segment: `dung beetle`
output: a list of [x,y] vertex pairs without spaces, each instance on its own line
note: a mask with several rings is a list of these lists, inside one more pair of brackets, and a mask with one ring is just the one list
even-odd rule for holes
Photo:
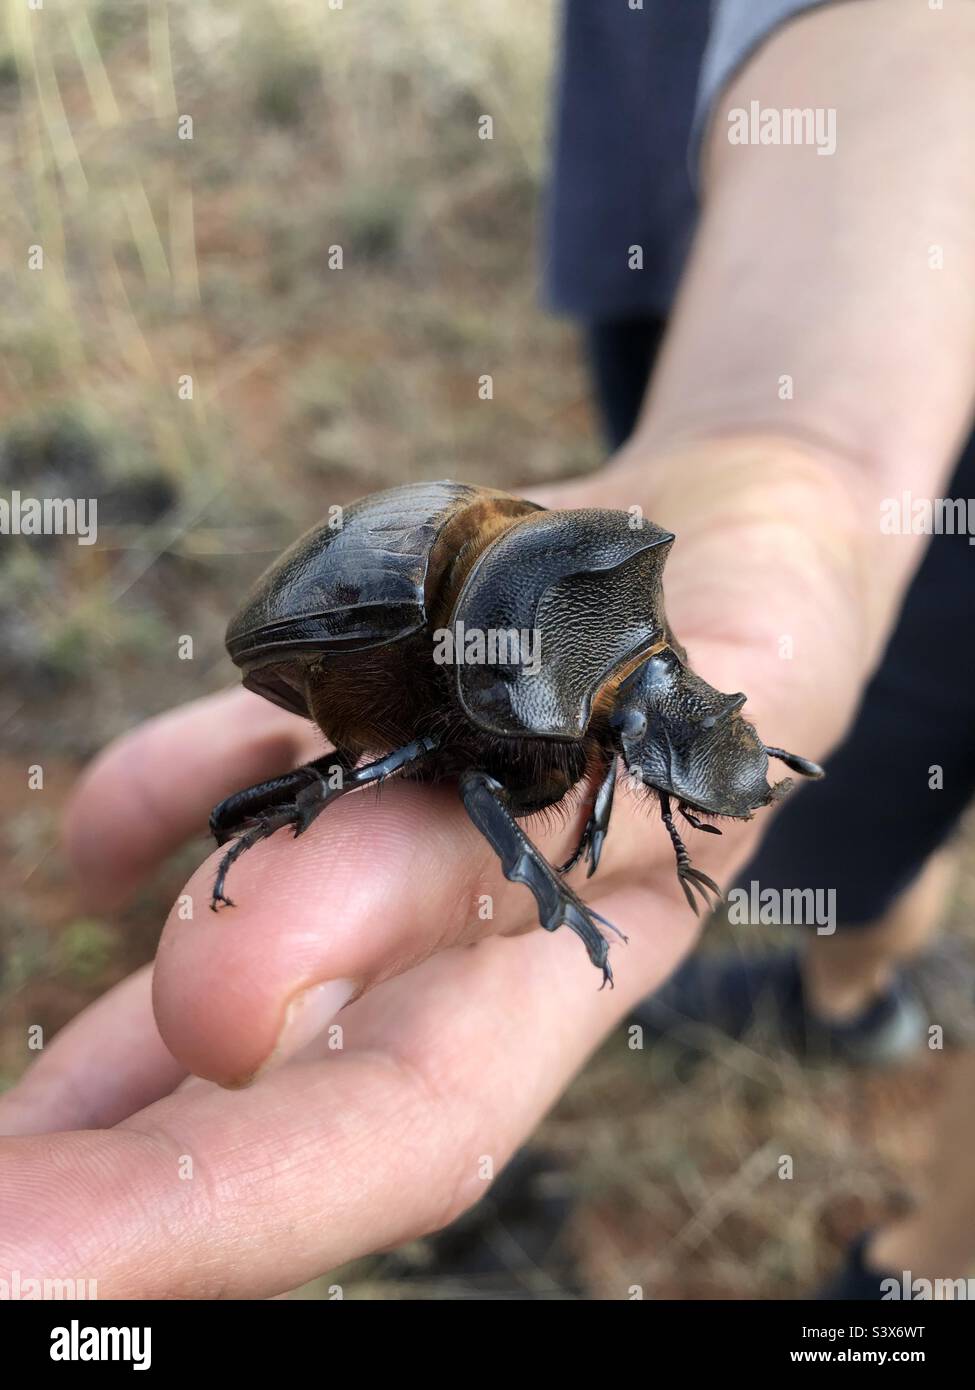
[[[413,483],[366,496],[300,538],[259,578],[227,629],[227,646],[247,688],[317,724],[336,751],[223,800],[211,814],[210,827],[220,846],[237,836],[219,863],[211,906],[232,905],[225,892],[228,871],[240,854],[286,825],[300,835],[336,797],[399,773],[418,780],[455,782],[467,814],[495,851],[507,878],[530,888],[546,931],[566,925],[582,939],[593,962],[611,982],[607,940],[597,924],[617,930],[584,903],[563,877],[583,856],[595,872],[609,826],[619,760],[657,802],[675,852],[679,879],[692,910],[721,893],[714,881],[692,865],[674,821],[674,805],[691,826],[718,834],[707,816],[743,819],[779,797],[792,782],[766,783],[770,755],[808,778],[823,775],[816,763],[764,744],[740,712],[746,696],[719,693],[693,672],[665,617],[661,577],[674,535],[617,509],[551,510],[499,491],[451,481]],[[561,802],[576,787],[593,788],[592,808],[574,855],[558,869],[550,865],[517,822]]]

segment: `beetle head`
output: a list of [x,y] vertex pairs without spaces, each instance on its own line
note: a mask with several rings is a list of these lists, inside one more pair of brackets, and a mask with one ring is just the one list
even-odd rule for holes
[[795,771],[811,777],[823,775],[818,765],[780,750],[765,747],[753,726],[739,714],[746,697],[741,693],[730,695],[715,690],[684,665],[670,648],[664,648],[638,667],[619,687],[610,724],[617,747],[630,770],[636,772],[645,784],[670,794],[693,809],[716,815],[745,819],[755,810],[782,796],[792,784],[790,778],[770,786],[767,780],[769,755],[781,758]]

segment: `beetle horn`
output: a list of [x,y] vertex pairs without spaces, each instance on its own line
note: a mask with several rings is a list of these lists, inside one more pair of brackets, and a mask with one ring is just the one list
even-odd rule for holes
[[720,720],[726,719],[741,709],[746,702],[746,696],[743,692],[722,696],[723,702],[718,711],[701,720],[704,728],[711,728]]
[[812,761],[779,748],[765,746],[766,754],[783,762],[793,771],[803,776],[814,779],[822,778],[825,774],[823,768],[816,763]]

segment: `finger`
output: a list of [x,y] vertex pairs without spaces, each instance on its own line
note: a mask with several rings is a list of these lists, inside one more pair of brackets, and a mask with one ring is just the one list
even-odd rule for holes
[[311,725],[241,688],[201,699],[155,718],[110,745],[84,773],[67,810],[63,833],[66,853],[87,900],[103,911],[124,901],[153,868],[184,841],[205,832],[208,813],[215,803],[237,789],[280,773],[321,751],[322,740]]
[[42,1134],[58,1130],[109,1127],[173,1090],[186,1073],[163,1044],[151,1010],[151,967],[145,967],[116,986],[58,1033],[19,1082],[0,1097],[0,1135]]
[[[236,906],[215,913],[204,910],[212,888],[216,856],[192,878],[184,894],[194,904],[192,921],[173,911],[163,933],[155,971],[154,1004],[161,1033],[173,1053],[194,1073],[230,1086],[246,1083],[269,1060],[281,1060],[322,1030],[352,996],[410,968],[445,947],[537,926],[537,909],[528,889],[504,880],[493,852],[463,814],[455,791],[399,782],[384,788],[378,808],[374,792],[354,793],[332,806],[297,841],[285,829],[255,846],[234,865],[228,887]],[[628,816],[622,807],[614,827],[614,853],[626,855]],[[535,835],[540,847],[554,857],[567,832],[557,829]],[[636,831],[644,844],[655,837],[641,817]]]
[[[614,994],[595,990],[588,963],[567,941],[537,934],[512,941],[491,940],[470,951],[446,951],[409,976],[390,982],[348,1012],[348,1046],[327,1060],[293,1065],[238,1093],[198,1085],[170,1097],[109,1132],[0,1142],[0,1204],[9,1215],[0,1231],[0,1268],[43,1269],[59,1277],[97,1278],[99,1297],[266,1298],[362,1254],[407,1240],[444,1224],[477,1199],[594,1047],[636,996],[635,984]],[[639,897],[656,920],[636,949],[634,980],[659,979],[672,968],[688,939],[669,908]],[[633,915],[638,905],[618,895],[606,905],[621,915]],[[395,1052],[385,1042],[396,1031]]]

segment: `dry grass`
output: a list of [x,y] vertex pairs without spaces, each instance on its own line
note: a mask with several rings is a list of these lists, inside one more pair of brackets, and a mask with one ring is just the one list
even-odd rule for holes
[[[76,918],[54,848],[58,807],[84,756],[141,717],[230,680],[222,629],[241,582],[325,505],[398,480],[443,474],[507,485],[581,472],[600,459],[573,335],[537,308],[537,227],[555,18],[553,5],[494,0],[470,8],[439,0],[330,10],[324,0],[46,1],[41,11],[7,0],[0,17],[0,287],[0,486],[101,499],[99,547],[6,545],[0,557],[0,632],[6,665],[0,712],[3,733],[0,1072],[10,1081],[24,1066],[24,1023],[55,1028],[151,951],[162,914],[195,847],[114,924]],[[804,1070],[762,1046],[728,1047],[710,1039],[703,1063],[687,1078],[669,1050],[632,1055],[619,1043],[597,1058],[544,1127],[544,1143],[564,1159],[580,1195],[574,1236],[593,1290],[617,1298],[638,1283],[648,1296],[786,1296],[814,1284],[848,1234],[900,1204],[923,1163],[932,1100],[946,1064],[938,1053],[884,1078]],[[397,1296],[369,1264],[348,1273],[347,1296]],[[42,802],[24,792],[23,766],[42,748],[48,787]],[[953,926],[967,932],[975,901],[970,854]],[[175,637],[192,632],[196,661],[175,660]],[[491,409],[476,398],[480,373],[496,378]],[[495,140],[476,139],[479,115],[493,115]],[[776,1176],[781,1154],[794,1156],[795,1180]],[[29,247],[43,247],[44,271],[28,270]],[[344,246],[344,269],[328,268],[328,247]],[[177,139],[178,121],[192,116],[193,140]],[[193,376],[193,400],[179,399],[179,379]]]

